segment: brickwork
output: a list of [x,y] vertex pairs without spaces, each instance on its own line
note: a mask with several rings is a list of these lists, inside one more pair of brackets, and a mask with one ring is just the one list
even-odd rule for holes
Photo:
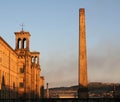
[[87,92],[88,81],[87,78],[87,60],[86,45],[86,36],[85,21],[85,12],[84,8],[81,8],[79,11],[79,75],[78,73],[79,77],[78,75],[79,90],[77,91],[79,91],[78,95],[80,95],[78,97],[86,98],[87,96],[86,92]]

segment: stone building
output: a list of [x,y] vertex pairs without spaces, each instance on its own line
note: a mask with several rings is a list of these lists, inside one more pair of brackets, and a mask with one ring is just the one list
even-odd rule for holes
[[40,53],[38,52],[31,52],[30,49],[30,33],[22,30],[22,31],[13,33],[15,34],[15,49],[13,49],[1,36],[0,39],[0,98],[6,99],[19,98],[23,97],[26,98],[38,98],[43,97],[44,85],[44,77],[39,75],[41,71],[40,64]]

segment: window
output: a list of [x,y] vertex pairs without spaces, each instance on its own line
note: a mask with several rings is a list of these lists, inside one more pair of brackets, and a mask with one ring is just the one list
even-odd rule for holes
[[22,82],[20,82],[19,85],[20,88],[23,88],[24,87],[24,83]]
[[2,51],[0,51],[0,63],[2,63]]
[[35,64],[38,64],[38,59],[36,55],[35,60]]
[[15,89],[15,82],[13,82],[13,89]]
[[19,37],[18,42],[18,47],[20,50],[21,46],[21,39]]
[[20,73],[24,73],[24,68],[20,68]]
[[26,39],[24,37],[23,42],[23,47],[25,50],[26,46]]
[[34,63],[34,57],[32,55],[31,61],[32,59],[32,63]]

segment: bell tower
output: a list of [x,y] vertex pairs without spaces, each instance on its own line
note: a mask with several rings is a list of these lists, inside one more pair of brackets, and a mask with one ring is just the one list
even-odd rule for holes
[[[22,30],[20,32],[16,32],[14,33],[15,35],[15,52],[17,53],[18,57],[18,79],[19,87],[18,89],[20,93],[23,93],[23,95],[25,98],[29,98],[30,97],[31,83],[31,60],[30,45],[30,36],[31,36],[29,32],[24,31],[22,27]],[[22,69],[22,73],[21,71]]]
[[15,50],[28,50],[29,52],[30,40],[30,36],[31,36],[29,32],[26,32],[22,30],[23,31],[17,32],[15,32],[16,40],[15,38],[16,42],[16,45]]

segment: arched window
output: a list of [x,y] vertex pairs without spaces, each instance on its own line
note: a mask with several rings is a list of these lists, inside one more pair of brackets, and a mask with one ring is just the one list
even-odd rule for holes
[[32,55],[31,62],[34,63],[34,57]]
[[23,48],[26,48],[26,39],[24,37],[23,42]]
[[36,55],[35,60],[35,64],[38,64],[38,59]]
[[20,50],[21,46],[21,39],[19,37],[18,42],[18,47]]

